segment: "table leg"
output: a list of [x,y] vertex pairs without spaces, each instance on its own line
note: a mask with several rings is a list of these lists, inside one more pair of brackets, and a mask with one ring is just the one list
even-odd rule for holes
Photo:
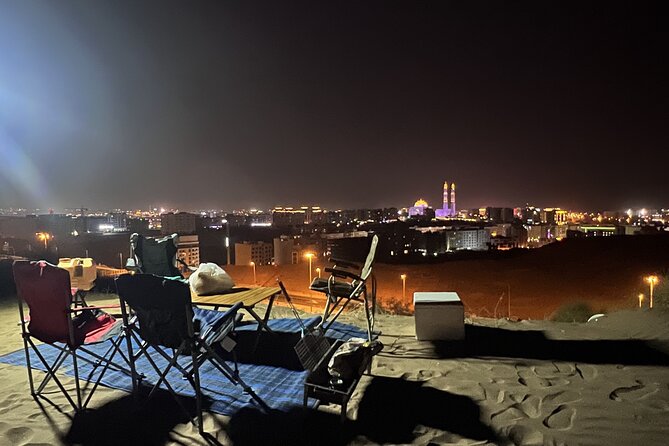
[[258,346],[260,339],[261,333],[263,328],[270,333],[275,333],[268,327],[268,322],[272,307],[277,294],[273,294],[270,298],[266,311],[262,319],[258,316],[252,308],[246,308],[250,315],[258,322],[258,327],[256,335],[256,339],[255,344],[253,350],[255,352]]

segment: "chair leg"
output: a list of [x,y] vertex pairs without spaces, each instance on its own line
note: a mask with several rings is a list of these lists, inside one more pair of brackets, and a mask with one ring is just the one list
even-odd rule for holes
[[75,383],[77,403],[77,411],[82,409],[81,389],[79,379],[78,367],[76,351],[74,350],[70,350],[70,354],[72,355],[73,363],[73,367]]
[[[112,347],[109,349],[105,355],[104,365],[101,372],[96,379],[94,383],[92,388],[88,392],[82,408],[86,408],[92,397],[95,391],[103,378],[105,374],[112,364],[114,358],[116,354],[120,351],[121,339],[117,339],[116,341],[112,339],[110,342],[112,343]],[[95,366],[91,372],[88,379],[85,381],[89,382],[98,366]],[[88,350],[81,348],[83,352],[90,354]]]
[[204,434],[203,420],[202,405],[202,398],[200,384],[199,368],[199,364],[197,361],[197,350],[194,342],[191,346],[191,355],[193,363],[193,372],[194,388],[196,396],[196,400],[197,422],[198,430],[201,435]]
[[28,371],[28,376],[31,395],[35,395],[34,383],[30,358],[29,347],[26,337],[27,336],[24,332],[23,337],[24,348],[26,359],[26,363]]
[[131,333],[130,332],[130,327],[124,327],[127,352],[128,352],[128,358],[127,358],[131,372],[131,379],[133,396],[137,394],[138,386],[138,380],[136,374],[135,362],[135,358],[133,353]]
[[[67,358],[68,354],[67,350],[62,349],[54,361],[52,367],[49,368],[55,372],[60,367],[66,358]],[[35,392],[35,394],[40,394],[44,389],[50,380],[54,375],[48,372],[46,377],[44,378]]]
[[[53,379],[56,384],[73,408],[73,409],[77,410],[77,405],[71,397],[68,392],[55,374],[57,369],[48,363],[44,357],[37,348],[31,340],[29,340],[31,346],[33,350],[42,364],[45,368],[47,375],[44,380],[47,381]],[[36,392],[32,395],[35,397],[38,396],[41,392]]]

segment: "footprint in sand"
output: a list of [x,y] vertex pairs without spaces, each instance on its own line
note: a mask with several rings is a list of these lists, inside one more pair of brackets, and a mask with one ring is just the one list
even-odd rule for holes
[[546,395],[543,399],[543,404],[551,404],[562,405],[578,401],[582,399],[581,394],[573,391],[563,391],[555,393]]
[[517,374],[515,367],[506,365],[495,365],[490,368],[490,375],[496,377],[494,379],[515,378]]
[[434,377],[438,377],[442,376],[442,373],[437,371],[431,370],[419,370],[417,374],[417,379],[420,380],[428,380]]
[[509,422],[514,422],[520,420],[527,419],[528,417],[525,413],[514,405],[499,412],[492,414],[491,420],[497,423],[505,424]]
[[32,438],[33,434],[33,429],[26,427],[17,427],[15,428],[10,428],[5,432],[4,437],[10,442],[7,444],[19,444],[24,443],[28,441]]
[[544,388],[562,386],[570,384],[569,380],[560,377],[556,377],[546,378],[538,376],[531,370],[522,370],[518,372],[518,381],[521,385],[526,386],[532,388],[538,388],[536,387]]
[[541,411],[542,401],[538,396],[534,395],[529,395],[520,403],[520,407],[525,414],[532,418],[536,418],[541,415]]
[[439,377],[443,374],[437,371],[425,370],[419,370],[417,371],[407,372],[402,375],[402,379],[406,380],[415,381],[427,381],[435,377]]
[[582,379],[587,380],[591,380],[596,378],[598,374],[596,367],[589,365],[579,364],[575,365],[576,372],[580,375]]
[[509,393],[509,398],[516,403],[522,403],[526,398],[528,394],[525,392],[517,393],[513,392],[515,393]]
[[571,376],[577,373],[575,364],[569,363],[555,362],[557,363],[553,363],[553,364],[561,375],[564,375]]
[[0,414],[3,414],[13,410],[16,406],[20,397],[18,394],[10,394],[5,397],[0,403]]
[[530,446],[542,446],[544,442],[543,434],[539,431],[532,429],[527,426],[517,425],[510,428],[508,433],[508,437],[512,440],[515,445]]
[[539,387],[544,388],[550,386],[550,382],[546,379],[537,376],[533,371],[529,370],[518,370],[518,381],[521,385],[533,388]]
[[646,398],[658,392],[658,388],[649,388],[640,381],[637,380],[637,385],[626,387],[621,387],[617,388],[612,392],[610,393],[609,398],[614,401],[622,402],[629,401],[638,401]]
[[533,366],[531,369],[537,376],[545,378],[552,378],[559,374],[559,370],[555,364],[551,363],[550,365]]
[[570,429],[573,425],[573,421],[577,412],[572,408],[566,405],[560,405],[547,417],[544,419],[543,424],[547,427],[554,429],[563,430]]

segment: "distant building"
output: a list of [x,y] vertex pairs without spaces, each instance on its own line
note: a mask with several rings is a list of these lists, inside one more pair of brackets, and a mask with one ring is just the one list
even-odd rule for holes
[[557,209],[555,211],[555,220],[556,224],[560,225],[564,225],[567,224],[568,214],[569,213],[565,210]]
[[123,231],[127,229],[127,220],[128,220],[126,212],[114,212],[107,215],[107,221],[112,227],[114,231]]
[[180,212],[176,213],[166,213],[161,216],[161,234],[171,234],[175,233],[180,234],[194,234],[197,230],[200,224],[198,215],[185,212]]
[[529,225],[539,224],[541,221],[540,210],[532,206],[527,206],[520,210],[520,218],[523,223]]
[[[569,228],[569,237],[581,235],[581,236],[590,237],[594,236],[599,237],[606,236],[621,235],[625,235],[627,229],[623,226],[613,225],[578,225],[574,228]],[[581,233],[576,235],[575,232]]]
[[414,206],[410,207],[408,213],[409,217],[424,216],[428,216],[430,208],[428,203],[423,199],[421,198],[415,202]]
[[227,214],[225,217],[225,221],[227,225],[233,226],[245,226],[247,223],[247,216],[245,215],[233,214]]
[[274,255],[274,262],[276,265],[297,264],[298,262],[298,257],[299,253],[296,249],[294,239],[288,236],[281,236],[281,237],[273,239]]
[[489,250],[490,233],[483,228],[459,228],[454,231],[449,231],[447,248],[449,251],[456,250]]
[[249,215],[246,221],[249,226],[271,226],[273,221],[272,213],[262,212],[258,212]]
[[556,208],[546,208],[540,211],[540,217],[541,223],[552,224],[558,224],[562,225],[567,223],[567,211]]
[[126,221],[126,227],[129,232],[134,233],[145,234],[149,229],[149,223],[150,223],[148,218],[128,218]]
[[273,244],[264,242],[244,242],[235,244],[235,265],[249,265],[252,261],[257,265],[268,265],[272,263],[273,253]]
[[485,214],[484,218],[490,222],[495,223],[512,223],[514,219],[514,212],[512,208],[492,207],[486,207],[485,210]]
[[275,226],[296,226],[315,223],[326,223],[328,219],[328,214],[318,206],[303,206],[299,208],[285,207],[275,207],[272,212],[272,221]]
[[443,207],[440,209],[436,209],[435,216],[439,218],[452,218],[457,216],[456,204],[455,197],[455,183],[452,183],[449,188],[449,184],[448,181],[445,181],[443,187]]
[[177,257],[183,261],[188,265],[197,267],[200,263],[200,256],[199,239],[198,235],[183,235],[178,238],[177,251]]

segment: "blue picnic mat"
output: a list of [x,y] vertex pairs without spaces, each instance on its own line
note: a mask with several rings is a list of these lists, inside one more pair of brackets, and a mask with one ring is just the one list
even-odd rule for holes
[[[285,411],[303,404],[304,380],[309,372],[265,365],[239,363],[239,375],[267,405],[273,409]],[[208,360],[200,369],[200,379],[203,396],[211,402],[210,411],[225,415],[232,415],[243,407],[258,407],[257,403],[238,386],[233,384],[218,371]],[[129,375],[119,371],[108,369],[100,383],[111,388],[131,392],[133,386]],[[194,392],[188,381],[177,371],[169,371],[168,380],[178,394],[191,397]],[[142,381],[149,384],[156,383],[159,377],[146,358],[142,356],[136,362],[136,370],[147,377]],[[19,350],[0,357],[0,362],[17,366],[26,366],[24,350]],[[93,366],[85,361],[79,360],[79,375],[81,380],[94,381],[98,377],[101,367],[92,374]],[[60,351],[47,343],[37,346],[40,352],[48,362],[52,363]],[[74,377],[72,362],[69,354],[58,372]],[[111,344],[107,341],[99,344],[87,346],[91,351],[102,355]],[[165,369],[167,361],[149,348],[153,358],[159,368]],[[31,365],[35,368],[45,370],[34,351],[30,350]],[[114,361],[122,364],[122,359],[117,352]],[[317,400],[309,400],[309,407],[317,406]],[[80,350],[78,355],[86,357]],[[188,361],[188,357],[184,357],[183,361]],[[121,351],[125,352],[125,344]]]
[[[304,381],[309,371],[290,369],[268,365],[239,363],[239,375],[270,408],[285,411],[303,404]],[[233,384],[218,371],[209,361],[200,367],[200,375],[202,394],[211,401],[210,411],[225,415],[232,415],[241,408],[258,406],[257,402],[244,393],[241,387]],[[130,377],[123,372],[108,369],[100,383],[111,388],[129,392],[133,389]],[[326,334],[328,338],[345,340],[355,337],[366,338],[366,331],[353,326],[335,322]],[[177,393],[186,396],[194,396],[194,392],[188,381],[184,379],[178,371],[172,370],[168,375],[168,380]],[[158,380],[158,375],[145,357],[141,356],[136,363],[137,371],[145,375],[144,383],[153,384]],[[269,326],[279,331],[299,333],[300,326],[295,319],[272,319]],[[0,356],[0,363],[26,367],[25,353],[23,349]],[[90,363],[79,360],[79,375],[81,380],[96,381],[102,366],[95,371]],[[50,345],[44,344],[38,346],[39,351],[50,364],[54,361],[60,351]],[[86,346],[93,352],[103,356],[111,344],[107,342]],[[74,377],[71,358],[67,357],[58,372]],[[166,367],[167,361],[150,348],[151,356],[161,370]],[[30,350],[31,365],[36,369],[45,370],[34,351]],[[321,319],[317,317],[304,320],[306,327],[315,326]],[[254,329],[254,323],[237,328],[242,331]],[[310,407],[315,407],[318,401],[309,399],[308,403]],[[114,360],[120,364],[123,360],[118,353]],[[125,342],[120,350],[126,354]],[[80,351],[80,356],[87,356]]]
[[[360,338],[367,339],[367,331],[355,326],[334,321],[324,335],[331,340],[339,340],[346,341],[352,338]],[[301,328],[298,321],[293,318],[277,318],[268,320],[268,325],[270,329],[276,332],[282,332],[299,333]],[[257,322],[253,321],[239,326],[234,330],[239,332],[248,331],[256,331],[258,326]],[[309,329],[315,327],[321,320],[321,316],[315,316],[303,320],[303,324]],[[381,333],[374,330],[373,337],[376,338]]]

